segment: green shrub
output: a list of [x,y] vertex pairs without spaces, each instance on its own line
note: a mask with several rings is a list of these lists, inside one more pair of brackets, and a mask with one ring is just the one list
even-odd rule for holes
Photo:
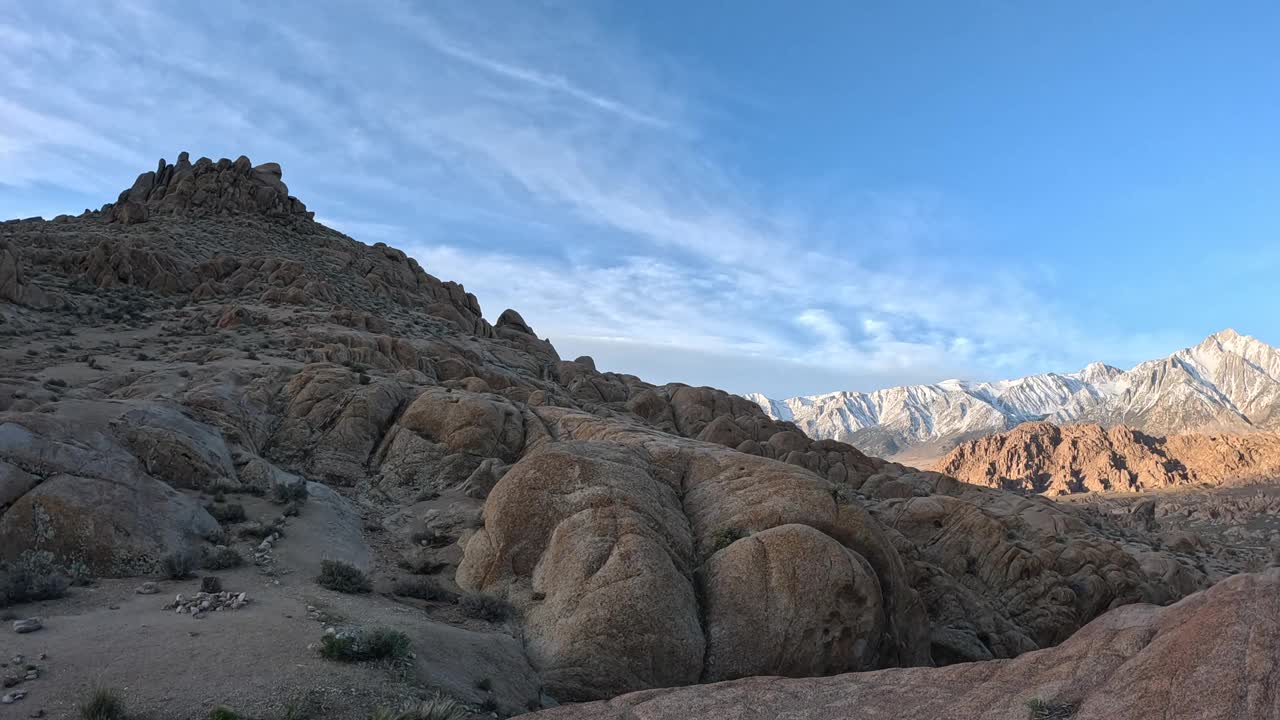
[[414,577],[416,578],[403,578],[397,581],[393,589],[394,594],[409,597],[430,601],[439,600],[454,600],[454,594],[440,586],[435,580],[428,578]]
[[124,700],[117,690],[106,688],[98,688],[93,691],[87,701],[80,706],[80,713],[82,720],[125,720],[126,714]]
[[29,550],[24,552],[14,561],[7,563],[0,563],[0,606],[42,600],[54,599],[64,596],[70,584],[70,580],[55,563],[53,554],[47,551],[37,551]]
[[472,715],[465,705],[450,697],[437,693],[435,696],[419,704],[398,712],[384,709],[379,709],[373,713],[371,720],[465,720]]
[[238,535],[242,538],[250,538],[260,540],[269,536],[275,531],[275,528],[268,526],[256,521],[251,522],[238,528]]
[[469,618],[495,622],[505,620],[515,614],[515,609],[507,600],[490,594],[472,592],[462,595],[459,600],[459,607],[462,613]]
[[1038,698],[1028,701],[1027,706],[1029,711],[1028,720],[1068,720],[1076,715],[1076,708],[1074,704],[1070,703],[1047,701]]
[[232,548],[224,546],[205,551],[202,565],[205,570],[223,570],[238,567],[244,564],[244,558],[239,552]]
[[194,553],[184,549],[172,552],[163,557],[161,565],[165,576],[171,579],[180,580],[189,577],[197,567],[197,559]]
[[246,520],[246,513],[242,504],[238,503],[231,503],[227,504],[214,504],[206,505],[205,509],[214,519],[220,523],[225,524],[242,522]]
[[77,560],[68,564],[67,571],[71,584],[77,587],[84,587],[92,584],[94,578],[88,565],[83,561]]
[[716,531],[712,536],[712,550],[713,554],[727,547],[738,540],[744,537],[745,533],[740,529],[732,527],[727,527]]
[[346,593],[366,593],[371,591],[371,584],[365,573],[349,563],[336,560],[322,560],[321,571],[316,580],[317,584],[334,591]]
[[309,494],[305,480],[294,483],[278,483],[272,487],[272,498],[275,503],[283,505],[296,501],[305,501]]
[[410,655],[411,643],[405,633],[387,628],[375,628],[367,630],[361,629],[339,634],[328,634],[323,636],[320,645],[320,655],[327,659],[345,662],[363,662],[379,660],[404,660]]

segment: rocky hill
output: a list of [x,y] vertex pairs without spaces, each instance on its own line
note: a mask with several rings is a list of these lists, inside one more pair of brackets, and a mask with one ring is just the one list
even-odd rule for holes
[[1147,435],[1121,425],[1106,429],[1094,424],[1057,425],[1041,422],[1022,424],[1010,431],[962,443],[936,464],[936,469],[968,483],[1056,495],[1080,492],[1151,490],[1190,484],[1222,485],[1280,479],[1280,436],[1266,432],[1239,436],[1191,434],[1163,437]]
[[[487,321],[477,298],[385,244],[368,246],[317,223],[285,186],[278,165],[182,157],[143,175],[113,203],[80,216],[0,222],[0,575],[0,604],[21,621],[38,615],[37,632],[6,636],[5,650],[44,662],[16,678],[8,696],[26,711],[66,718],[93,687],[127,687],[132,707],[165,718],[206,718],[217,703],[254,717],[298,717],[297,707],[317,707],[314,718],[368,718],[373,707],[448,695],[476,713],[512,713],[643,690],[768,675],[798,677],[1009,658],[1060,643],[1097,616],[1129,603],[1169,603],[1263,559],[1256,551],[1209,543],[1171,547],[1141,514],[1114,514],[980,486],[868,456],[842,441],[812,439],[795,425],[769,417],[753,402],[712,388],[664,385],[598,369],[589,357],[565,360],[512,309]],[[60,599],[63,576],[84,584]],[[378,649],[392,664],[361,663]]]
[[950,380],[935,384],[891,388],[870,393],[846,392],[773,400],[757,394],[751,396],[770,417],[795,423],[811,437],[838,439],[873,454],[926,464],[964,441],[1010,429],[1023,422],[1046,420],[1058,423],[1091,422],[1106,426],[1123,425],[1152,434],[1243,432],[1280,430],[1280,350],[1228,329],[1160,360],[1147,361],[1125,372],[1097,362],[1078,372],[1062,375],[1051,373],[991,383]]

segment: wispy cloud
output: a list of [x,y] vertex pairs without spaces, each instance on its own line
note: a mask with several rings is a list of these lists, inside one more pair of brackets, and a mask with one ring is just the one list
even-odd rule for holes
[[[942,375],[1014,372],[1082,359],[1093,346],[1035,287],[1025,268],[971,264],[959,255],[932,256],[926,248],[944,246],[954,225],[944,196],[889,188],[841,188],[837,199],[800,196],[764,178],[742,176],[716,155],[699,120],[719,111],[699,106],[699,75],[646,50],[582,12],[514,2],[446,5],[283,2],[271,14],[290,23],[265,22],[259,7],[236,1],[206,7],[139,0],[95,5],[51,0],[14,7],[0,23],[0,185],[54,185],[69,193],[100,193],[104,202],[164,153],[248,155],[282,162],[290,188],[336,227],[358,238],[404,246],[436,275],[461,281],[477,294],[491,315],[513,306],[567,355],[593,350],[639,375],[785,393],[939,379]],[[1065,339],[1080,353],[1061,353]]]

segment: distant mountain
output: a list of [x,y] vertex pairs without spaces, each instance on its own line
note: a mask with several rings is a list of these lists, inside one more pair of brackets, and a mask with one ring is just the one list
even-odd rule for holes
[[869,393],[841,392],[776,400],[757,394],[747,395],[774,419],[793,421],[811,437],[837,439],[854,445],[867,453],[917,462],[938,458],[963,441],[1001,432],[1027,421],[1090,422],[1105,426],[1125,425],[1147,433],[1166,435],[1193,432],[1244,432],[1280,429],[1280,350],[1228,328],[1163,359],[1144,362],[1126,372],[1097,362],[1071,374],[1049,373],[996,382],[943,381],[935,384],[894,387]]

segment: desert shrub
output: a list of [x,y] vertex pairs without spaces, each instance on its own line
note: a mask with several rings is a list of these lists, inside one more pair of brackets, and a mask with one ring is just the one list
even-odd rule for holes
[[297,501],[305,501],[309,495],[305,481],[295,483],[279,483],[273,486],[272,491],[272,498],[275,503],[282,505]]
[[1047,701],[1038,698],[1028,701],[1027,706],[1029,711],[1028,720],[1068,720],[1075,716],[1076,709],[1074,704],[1068,703]]
[[206,505],[206,509],[213,518],[221,524],[243,522],[246,518],[246,513],[242,504],[238,503],[231,503],[227,504],[216,504]]
[[507,600],[494,595],[473,592],[462,595],[459,599],[459,607],[463,614],[469,618],[496,622],[504,620],[514,615],[514,608]]
[[403,578],[397,581],[393,589],[394,594],[425,600],[449,600],[453,598],[453,594],[440,586],[438,582],[429,578],[417,577],[413,578]]
[[219,706],[210,712],[209,720],[240,720],[240,716],[236,712],[225,706]]
[[203,568],[209,570],[223,570],[238,567],[244,564],[244,558],[239,552],[232,548],[224,546],[205,551],[202,564]]
[[347,593],[366,593],[371,591],[371,584],[365,573],[349,563],[336,560],[322,560],[321,571],[316,580],[317,584],[331,590]]
[[273,527],[254,521],[237,529],[238,535],[242,538],[262,539],[270,535],[275,531]]
[[88,565],[82,560],[75,560],[68,564],[67,569],[67,574],[72,585],[78,587],[83,587],[92,584],[94,579],[91,571]]
[[492,682],[490,678],[486,677],[479,680],[475,683],[475,687],[479,690],[486,692],[490,691],[492,688]]
[[0,563],[0,606],[19,603],[58,598],[64,596],[70,584],[70,580],[55,563],[53,554],[49,552],[27,550],[14,561],[7,563]]
[[466,706],[454,699],[445,695],[438,693],[431,698],[404,710],[398,711],[379,709],[372,715],[372,720],[465,720],[471,715]]
[[732,527],[727,527],[716,531],[712,536],[712,553],[717,552],[727,547],[745,536],[742,530]]
[[345,662],[363,662],[381,660],[404,660],[410,655],[411,643],[407,635],[401,632],[387,628],[374,628],[349,631],[342,634],[328,634],[323,636],[320,645],[320,655],[327,659]]
[[122,696],[117,690],[106,688],[99,688],[92,691],[88,699],[80,706],[80,715],[83,720],[125,720],[126,716],[125,704]]
[[161,564],[164,575],[171,579],[178,580],[191,576],[197,566],[197,559],[194,553],[184,549],[171,552],[163,557]]

